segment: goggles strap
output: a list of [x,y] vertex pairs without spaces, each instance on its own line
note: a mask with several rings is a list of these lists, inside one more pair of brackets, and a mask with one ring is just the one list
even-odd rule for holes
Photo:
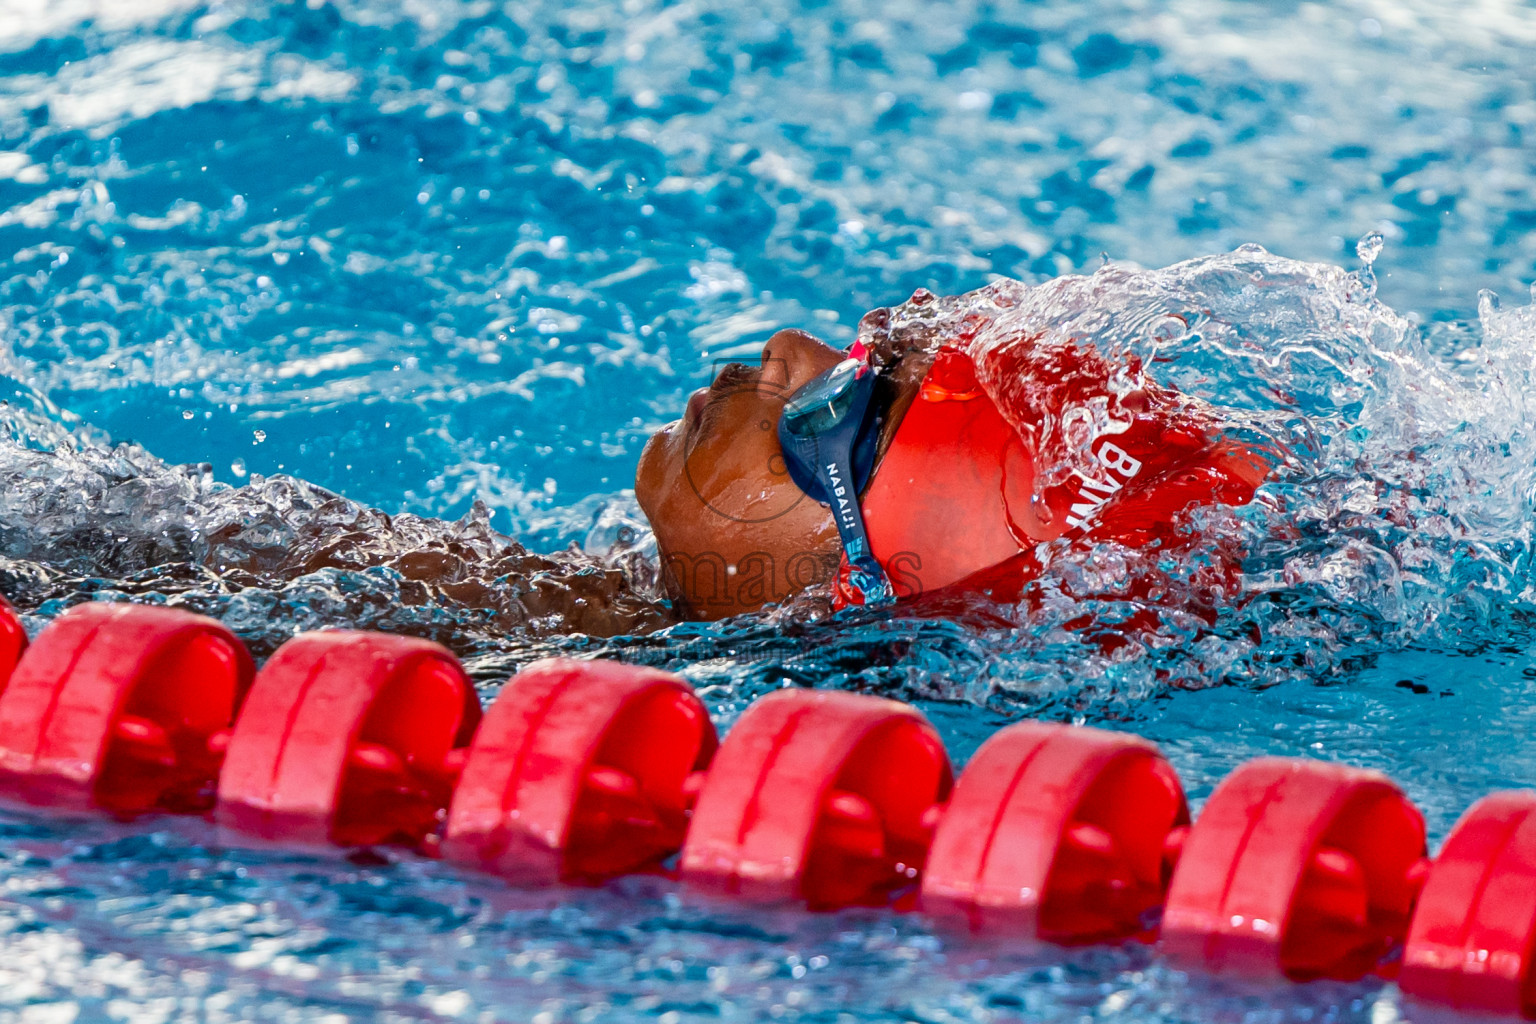
[[895,593],[883,568],[872,553],[852,471],[851,452],[846,449],[824,459],[818,470],[826,475],[834,485],[829,490],[833,497],[832,510],[848,568],[846,580],[849,602],[872,607],[882,607],[895,603]]
[[[834,507],[834,514],[844,551],[845,573],[841,566],[837,583],[849,602],[877,608],[891,605],[896,602],[895,592],[882,566],[873,555],[861,509],[858,502],[857,487],[854,483],[847,523]],[[859,375],[876,373],[872,351],[857,337],[848,350],[848,357],[864,363]],[[853,483],[851,447],[847,454],[848,480]]]
[[871,409],[877,373],[868,350],[857,341],[849,352],[849,359],[806,384],[790,398],[778,432],[789,474],[807,494],[829,506],[837,526],[848,570],[839,574],[838,591],[849,603],[880,607],[895,603],[895,594],[881,564],[873,557],[859,500],[860,479],[856,459],[873,457],[873,439],[870,435],[878,422]]

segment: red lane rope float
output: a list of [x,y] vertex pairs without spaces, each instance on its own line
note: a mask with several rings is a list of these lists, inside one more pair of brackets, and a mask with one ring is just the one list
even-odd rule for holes
[[250,685],[254,666],[244,646],[219,622],[186,612],[165,608],[96,603],[74,607],[53,621],[26,651],[0,697],[0,795],[26,803],[74,809],[98,808],[126,816],[149,811],[198,812],[209,808],[222,757],[218,736],[230,726]]
[[1162,905],[1169,877],[1166,850],[1179,842],[1190,818],[1178,777],[1154,744],[1135,736],[1095,729],[1028,722],[1005,728],[981,746],[962,774],[935,833],[922,882],[923,909],[962,919],[974,930],[998,929],[1066,944],[1151,936],[1151,914]]
[[717,735],[701,702],[682,678],[655,670],[608,662],[549,659],[532,664],[503,686],[475,737],[447,818],[442,853],[450,859],[496,872],[523,884],[597,880],[653,867],[681,848],[699,778],[717,750]]
[[1425,834],[1422,816],[1389,779],[1373,771],[1320,762],[1266,758],[1244,764],[1217,787],[1187,835],[1175,870],[1162,923],[1162,947],[1175,959],[1210,970],[1306,979],[1355,980],[1370,972],[1390,973],[1385,958],[1403,938],[1425,868]]
[[1536,983],[1531,969],[1536,933],[1536,792],[1520,791],[1493,794],[1476,803],[1458,822],[1432,866],[1416,909],[1404,951],[1399,986],[1411,996],[1461,1009],[1536,1017]]
[[901,888],[912,888],[923,866],[938,814],[952,787],[952,771],[941,741],[928,721],[912,707],[880,698],[833,691],[783,690],[756,701],[730,730],[703,784],[681,856],[680,875],[700,887],[759,901],[799,900],[815,908],[884,903]]
[[425,640],[374,633],[336,631],[303,634],[285,643],[262,668],[227,743],[228,750],[218,789],[217,822],[241,832],[288,842],[341,844],[419,843],[436,829],[463,764],[464,749],[481,717],[477,693],[455,657],[445,648]]
[[552,660],[534,664],[505,686],[481,728],[479,700],[456,658],[434,643],[373,633],[308,633],[285,644],[256,677],[247,651],[220,623],[174,609],[86,604],[58,617],[29,648],[14,612],[0,600],[0,799],[120,814],[209,811],[232,827],[287,842],[406,843],[447,856],[525,882],[588,881],[656,867],[681,847],[678,874],[691,883],[751,899],[797,900],[816,908],[913,902],[970,924],[1065,943],[1150,938],[1162,903],[1161,946],[1174,959],[1212,970],[1342,980],[1396,972],[1390,955],[1402,944],[1401,988],[1415,999],[1536,1019],[1536,792],[1495,793],[1468,810],[1433,865],[1424,859],[1423,818],[1390,781],[1376,772],[1317,762],[1265,758],[1240,767],[1217,788],[1192,827],[1177,777],[1154,745],[1130,735],[1026,722],[1001,731],[979,750],[957,785],[936,732],[917,710],[885,699],[829,691],[781,690],[749,707],[720,748],[702,704],[678,676],[619,664]]
[[28,639],[15,610],[4,597],[0,594],[0,692],[4,689],[15,667],[27,646]]

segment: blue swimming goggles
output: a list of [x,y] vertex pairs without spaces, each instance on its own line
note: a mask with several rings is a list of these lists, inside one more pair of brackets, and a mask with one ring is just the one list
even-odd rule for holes
[[809,381],[789,398],[779,421],[778,433],[788,473],[796,485],[809,496],[831,508],[850,570],[847,582],[861,599],[854,602],[877,608],[895,603],[895,594],[883,568],[872,554],[858,496],[874,471],[882,412],[874,398],[879,377],[860,344],[856,342],[847,359]]

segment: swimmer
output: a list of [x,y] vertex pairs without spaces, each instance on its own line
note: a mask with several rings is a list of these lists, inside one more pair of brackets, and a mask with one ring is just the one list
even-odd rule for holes
[[[278,477],[250,487],[198,492],[193,505],[176,505],[188,491],[178,471],[121,485],[166,503],[153,509],[132,505],[145,521],[211,520],[223,525],[206,535],[155,534],[112,543],[122,501],[108,484],[98,497],[103,519],[84,528],[31,534],[33,571],[7,571],[6,592],[24,610],[76,596],[104,574],[217,614],[228,594],[308,601],[301,579],[326,590],[326,573],[387,569],[367,587],[337,587],[324,597],[338,624],[396,630],[402,621],[447,621],[496,635],[645,634],[683,619],[718,619],[800,599],[843,606],[895,604],[948,616],[975,594],[1003,603],[1033,599],[1024,589],[1041,574],[1040,550],[1109,542],[1165,552],[1203,542],[1180,524],[1190,506],[1246,503],[1270,469],[1266,457],[1223,438],[1216,410],[1157,383],[1135,360],[1112,356],[1090,338],[1061,338],[1038,331],[1011,302],[1034,291],[1017,282],[1001,282],[968,295],[944,299],[921,293],[910,303],[866,315],[852,350],[840,352],[801,330],[781,330],[768,339],[755,366],[732,364],[689,399],[684,416],[652,437],[639,460],[635,493],[655,532],[667,602],[658,600],[654,564],[634,551],[615,561],[572,550],[539,555],[474,518],[455,524],[371,510],[310,484]],[[1238,554],[1212,561],[1206,608],[1234,592]],[[64,474],[57,455],[23,449],[12,454],[39,474]],[[262,654],[288,638],[280,624],[245,637]],[[1158,600],[1156,578],[1123,586],[1121,596]]]
[[[653,435],[639,460],[635,493],[656,534],[667,586],[692,617],[711,619],[758,610],[830,583],[834,606],[891,604],[971,592],[1012,601],[1040,570],[1036,546],[1053,542],[1170,548],[1199,542],[1178,527],[1189,506],[1246,503],[1271,468],[1265,455],[1223,438],[1213,409],[1154,382],[1135,359],[1114,361],[1086,339],[1049,337],[1009,311],[1013,281],[975,292],[992,311],[961,318],[896,316],[881,309],[864,317],[856,343],[845,353],[798,329],[780,330],[765,343],[757,366],[731,364],[689,399],[684,417]],[[920,292],[907,307],[949,303]]]

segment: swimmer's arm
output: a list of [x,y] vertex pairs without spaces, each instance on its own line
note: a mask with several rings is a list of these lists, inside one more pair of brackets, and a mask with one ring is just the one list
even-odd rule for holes
[[[576,633],[601,636],[648,632],[677,621],[656,580],[654,566],[636,552],[608,562],[574,548],[548,554],[531,553],[520,543],[475,522],[450,523],[406,514],[391,516],[338,498],[315,510],[275,556],[270,545],[254,546],[246,535],[248,524],[244,522],[210,537],[204,563],[235,586],[280,590],[300,579],[327,569],[359,572],[380,566],[398,575],[398,603],[413,608],[440,608],[472,630],[477,627],[541,636]],[[335,623],[367,629],[362,621]]]

